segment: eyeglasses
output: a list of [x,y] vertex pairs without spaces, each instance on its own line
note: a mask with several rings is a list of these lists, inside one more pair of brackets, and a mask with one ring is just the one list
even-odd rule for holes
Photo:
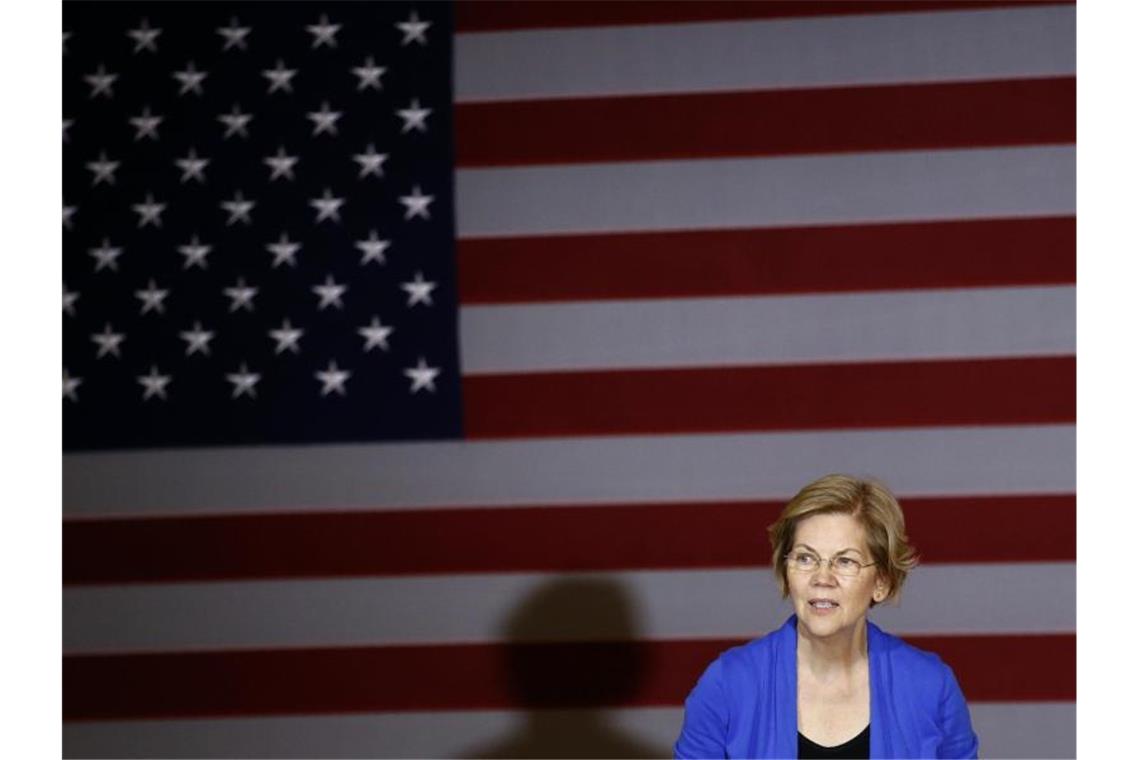
[[865,564],[860,563],[857,558],[849,556],[842,556],[832,557],[825,560],[810,552],[793,552],[784,556],[790,569],[802,572],[813,573],[819,569],[822,563],[826,562],[836,575],[843,577],[856,577],[862,569],[877,564],[873,562]]

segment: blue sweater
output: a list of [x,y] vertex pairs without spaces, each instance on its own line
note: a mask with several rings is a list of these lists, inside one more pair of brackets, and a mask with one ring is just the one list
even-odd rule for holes
[[[683,729],[674,747],[674,758],[797,758],[797,719],[796,618],[793,614],[777,631],[722,653],[704,672],[686,700]],[[963,695],[951,670],[937,655],[917,649],[867,621],[867,632],[871,701],[871,758],[978,758],[978,744]]]

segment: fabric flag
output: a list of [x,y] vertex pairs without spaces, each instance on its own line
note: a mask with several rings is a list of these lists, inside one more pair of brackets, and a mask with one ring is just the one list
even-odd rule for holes
[[765,528],[800,486],[829,471],[878,476],[899,494],[921,560],[898,604],[871,611],[878,625],[938,654],[956,670],[986,756],[1063,757],[1075,754],[1075,9],[1071,2],[64,3],[63,65],[64,749],[66,756],[617,756],[668,756],[689,688],[719,651],[776,628],[790,612],[772,578]]

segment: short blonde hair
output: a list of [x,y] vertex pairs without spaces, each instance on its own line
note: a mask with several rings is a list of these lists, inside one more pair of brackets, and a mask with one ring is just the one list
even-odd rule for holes
[[864,479],[842,474],[831,474],[820,478],[803,487],[784,508],[776,522],[767,528],[773,551],[773,568],[784,597],[788,597],[789,589],[785,557],[792,549],[797,525],[808,517],[823,514],[849,514],[864,527],[867,546],[878,572],[888,585],[888,594],[884,600],[897,599],[909,571],[916,566],[918,559],[915,550],[908,542],[902,510],[896,498],[884,484],[872,479]]

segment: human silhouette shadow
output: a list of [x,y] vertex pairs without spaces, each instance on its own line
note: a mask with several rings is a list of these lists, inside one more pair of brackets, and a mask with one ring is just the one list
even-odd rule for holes
[[620,729],[607,718],[606,709],[630,705],[641,688],[646,669],[645,648],[637,646],[638,634],[631,598],[618,582],[602,579],[559,578],[542,585],[523,600],[502,625],[501,671],[523,724],[514,732],[463,754],[467,758],[659,758],[671,756],[671,748],[649,743]]

